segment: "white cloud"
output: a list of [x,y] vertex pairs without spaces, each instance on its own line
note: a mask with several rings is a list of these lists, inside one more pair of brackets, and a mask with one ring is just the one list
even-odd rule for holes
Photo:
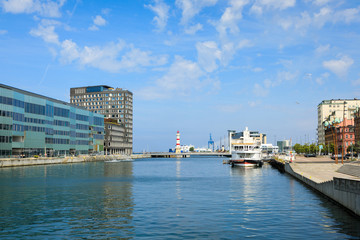
[[248,47],[252,47],[253,45],[253,44],[250,40],[246,39],[242,40],[238,43],[237,48],[238,49],[240,49]]
[[[87,46],[80,48],[76,43],[71,40],[66,40],[61,43],[60,60],[61,62],[69,64],[76,62],[81,66],[89,66],[111,72],[117,72],[123,69],[131,71],[142,67],[157,66],[164,65],[167,61],[167,56],[162,55],[157,57],[152,56],[151,52],[145,52],[133,47],[132,45],[127,45],[124,41],[120,40],[115,43],[111,43],[103,47],[95,46]],[[120,52],[126,52],[121,55]]]
[[360,20],[360,8],[350,8],[352,9],[347,9],[340,11],[336,12],[333,18],[333,22],[344,22],[348,24],[352,22],[359,22]]
[[186,28],[185,31],[186,34],[188,34],[192,35],[199,31],[200,30],[204,29],[203,28],[202,24],[198,23],[194,25]]
[[242,19],[242,13],[243,7],[249,3],[249,1],[247,0],[231,0],[229,5],[225,10],[219,21],[215,24],[215,26],[220,35],[221,38],[226,38],[227,34],[228,31],[233,34],[237,33],[239,31],[238,27],[237,22]]
[[333,0],[314,0],[313,3],[314,4],[319,6],[327,4]]
[[297,73],[293,73],[288,71],[280,71],[282,72],[278,72],[276,81],[272,84],[275,86],[280,84],[285,81],[291,81],[296,79],[298,75]]
[[309,13],[307,12],[302,12],[300,15],[300,17],[296,17],[294,21],[295,28],[299,30],[303,30],[305,29],[312,24],[312,19]]
[[346,9],[339,11],[335,11],[329,7],[322,7],[319,12],[314,14],[313,21],[315,25],[321,28],[322,27],[328,22],[330,22],[334,24],[341,22],[343,22],[347,24],[354,22],[359,22],[360,20],[360,8],[354,8]]
[[4,35],[8,33],[8,31],[6,30],[0,30],[0,35]]
[[107,21],[102,17],[103,16],[97,15],[93,21],[95,25],[99,26],[103,26],[106,25]]
[[286,71],[282,71],[277,73],[277,76],[275,80],[265,79],[262,84],[257,83],[254,85],[253,92],[256,96],[262,97],[266,97],[269,93],[270,89],[273,87],[275,87],[286,81],[290,81],[295,80],[298,75],[297,73],[293,73]]
[[146,87],[138,91],[137,95],[145,99],[162,99],[180,96],[184,97],[190,95],[192,91],[199,91],[207,87],[213,88],[219,88],[220,81],[218,81],[207,78],[206,74],[200,67],[197,63],[187,60],[180,56],[175,56],[175,60],[163,76],[156,80],[154,86]]
[[330,44],[326,44],[328,45],[321,45],[315,49],[315,53],[318,55],[321,55],[329,51],[330,48]]
[[122,56],[121,63],[122,68],[130,69],[134,69],[139,66],[159,66],[163,65],[167,63],[167,56],[163,55],[157,57],[151,56],[151,52],[143,51],[140,50],[131,46],[131,49],[126,54]]
[[99,26],[104,26],[108,23],[107,22],[102,16],[98,15],[93,19],[93,25],[89,27],[89,30],[94,31],[95,31],[99,30]]
[[176,0],[176,6],[181,9],[182,9],[182,15],[181,24],[185,25],[196,15],[200,12],[203,8],[215,5],[217,2],[217,0]]
[[223,43],[220,50],[216,42],[213,41],[199,42],[196,45],[197,50],[198,54],[198,63],[204,70],[208,72],[212,72],[218,68],[217,60],[225,67],[232,59],[235,53],[240,49],[253,46],[250,40],[245,39],[236,44],[232,42]]
[[163,89],[168,90],[175,90],[186,95],[187,90],[194,88],[199,88],[201,84],[199,78],[205,74],[198,65],[197,63],[185,59],[179,56],[175,56],[175,60],[171,67],[166,75],[156,81],[157,85]]
[[49,17],[59,17],[61,16],[60,9],[63,5],[65,1],[66,0],[52,1],[51,1],[29,0],[6,0],[2,1],[2,6],[5,12],[14,13],[12,14],[29,13],[36,13],[42,16]]
[[256,1],[251,8],[250,11],[256,14],[262,14],[264,9],[265,9],[284,10],[290,7],[294,7],[296,3],[296,0],[256,0]]
[[344,55],[346,56],[340,57],[342,58],[338,60],[334,60],[324,61],[323,63],[323,67],[331,71],[335,74],[340,78],[345,78],[347,75],[348,70],[353,63],[354,63],[353,59],[348,56]]
[[299,34],[304,34],[308,27],[313,26],[318,28],[322,28],[325,24],[330,23],[335,24],[340,23],[344,23],[349,24],[355,22],[360,22],[360,7],[356,8],[351,8],[337,11],[328,6],[323,7],[317,12],[310,14],[306,11],[302,12],[300,16],[288,17],[286,19],[280,18],[278,20],[278,24],[285,30],[293,29],[290,27],[294,26],[295,29],[300,31]]
[[153,11],[156,15],[153,19],[153,21],[155,24],[158,30],[159,31],[163,31],[165,28],[167,24],[167,23],[169,12],[170,7],[161,0],[155,0],[155,4],[153,5],[145,5],[145,7],[146,7]]
[[42,38],[45,42],[49,43],[53,43],[58,45],[60,44],[58,35],[55,32],[55,25],[61,24],[59,22],[52,20],[42,20],[41,22],[36,29],[31,29],[30,34],[33,36]]
[[221,52],[218,48],[217,44],[216,43],[212,41],[207,41],[209,42],[200,42],[196,44],[196,46],[198,54],[198,62],[200,66],[208,72],[212,72],[218,68],[218,65],[216,61],[221,59]]
[[327,7],[324,7],[320,9],[319,13],[315,13],[313,19],[314,24],[319,27],[321,28],[326,22],[331,21],[331,20],[333,17],[333,10],[331,8]]

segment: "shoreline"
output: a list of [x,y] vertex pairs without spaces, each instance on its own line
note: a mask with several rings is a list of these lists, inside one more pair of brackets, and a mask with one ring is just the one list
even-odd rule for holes
[[147,154],[133,154],[129,156],[125,155],[102,155],[92,156],[86,155],[62,157],[57,157],[47,158],[43,157],[37,158],[0,158],[0,168],[12,167],[29,166],[39,165],[62,164],[72,163],[91,162],[98,161],[117,160],[134,159],[147,158],[151,156]]
[[333,160],[332,162],[325,158],[304,158],[300,157],[291,163],[284,161],[274,159],[270,164],[282,172],[285,172],[302,183],[319,193],[323,195],[344,208],[356,216],[360,218],[360,162],[357,161],[335,164]]

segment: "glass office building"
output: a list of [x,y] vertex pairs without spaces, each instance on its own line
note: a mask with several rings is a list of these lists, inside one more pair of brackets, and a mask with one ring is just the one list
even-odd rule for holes
[[81,107],[77,106],[61,101],[15,88],[0,84],[0,157],[19,156],[32,156],[36,155],[49,156],[86,154],[103,151],[104,145],[104,115],[91,112]]

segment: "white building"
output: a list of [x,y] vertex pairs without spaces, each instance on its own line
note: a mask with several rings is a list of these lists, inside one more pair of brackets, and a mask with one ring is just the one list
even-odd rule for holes
[[229,136],[229,151],[231,155],[232,151],[234,145],[247,143],[248,144],[257,144],[261,145],[262,144],[266,144],[266,134],[262,134],[257,131],[249,131],[248,128],[247,126],[243,132],[237,132],[234,130],[228,130]]
[[277,146],[275,146],[271,144],[262,144],[261,147],[262,152],[264,153],[275,154],[279,152],[279,147]]
[[354,112],[359,109],[360,105],[360,100],[355,98],[353,99],[341,99],[323,100],[318,106],[318,123],[317,132],[318,140],[318,144],[325,144],[325,134],[324,121],[329,120],[339,119],[341,122],[344,117],[347,119],[354,119]]
[[190,149],[195,147],[193,146],[195,145],[181,145],[180,147],[180,151],[183,152],[190,152]]

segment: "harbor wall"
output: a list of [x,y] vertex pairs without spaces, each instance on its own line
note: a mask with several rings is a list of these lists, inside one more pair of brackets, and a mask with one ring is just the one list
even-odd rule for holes
[[147,158],[151,155],[143,154],[137,154],[129,156],[117,155],[106,155],[90,156],[86,155],[74,157],[68,156],[70,157],[54,158],[4,158],[0,159],[0,168],[7,167],[27,166],[36,165],[59,164],[75,163],[86,162],[100,161],[115,160],[119,160],[131,158],[132,159]]
[[285,171],[289,174],[311,187],[336,202],[348,209],[356,215],[360,216],[360,181],[353,180],[349,179],[339,178],[334,177],[333,180],[321,183],[317,183],[309,178],[306,177],[294,171],[289,163],[285,163]]

